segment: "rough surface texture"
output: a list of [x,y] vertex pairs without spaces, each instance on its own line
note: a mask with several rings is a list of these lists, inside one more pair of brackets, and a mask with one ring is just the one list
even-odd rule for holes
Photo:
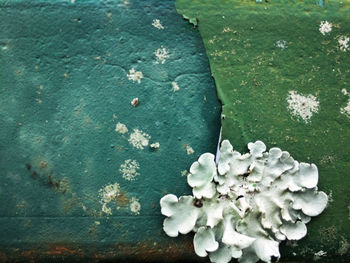
[[[171,259],[195,257],[190,240],[185,238],[178,243],[173,241],[162,232],[162,218],[158,201],[167,191],[180,195],[191,193],[182,175],[202,152],[215,152],[218,137],[220,108],[201,38],[197,30],[176,13],[173,1],[68,1],[39,1],[0,1],[0,250],[0,263],[4,260],[55,258],[70,257],[100,260],[128,255],[139,260]],[[160,53],[163,62],[158,63],[155,52],[164,46],[169,56]],[[151,24],[158,18],[164,29],[160,30]],[[139,103],[134,108],[129,102],[138,97]]]
[[[297,242],[289,242],[282,251],[282,257],[291,260],[320,260],[332,262],[350,260],[350,212],[350,179],[348,175],[350,170],[350,131],[349,107],[350,59],[350,50],[345,50],[347,38],[350,34],[350,1],[325,1],[324,8],[316,4],[317,1],[271,1],[254,1],[176,0],[176,6],[179,13],[197,25],[203,39],[220,100],[223,104],[222,127],[222,139],[229,139],[238,151],[243,152],[249,141],[263,140],[269,149],[275,146],[288,150],[295,159],[317,164],[320,176],[319,187],[329,195],[329,206],[323,215],[309,223],[307,237]],[[326,21],[333,26],[327,25]]]
[[168,194],[160,200],[162,214],[166,216],[163,226],[164,231],[171,237],[176,237],[179,233],[186,234],[191,231],[195,232],[193,241],[196,254],[201,257],[209,256],[211,262],[226,263],[235,258],[241,262],[254,263],[258,261],[271,262],[272,257],[280,259],[279,243],[286,240],[301,240],[307,233],[306,224],[311,221],[311,216],[318,216],[326,207],[329,197],[323,192],[317,190],[318,176],[318,170],[314,164],[300,163],[292,158],[289,153],[278,148],[271,148],[268,152],[264,143],[260,141],[248,144],[249,152],[243,155],[234,150],[228,140],[224,140],[221,144],[217,166],[214,160],[214,155],[210,153],[203,153],[197,162],[193,163],[187,178],[189,184],[193,189],[193,196],[182,196],[178,199],[174,194]]

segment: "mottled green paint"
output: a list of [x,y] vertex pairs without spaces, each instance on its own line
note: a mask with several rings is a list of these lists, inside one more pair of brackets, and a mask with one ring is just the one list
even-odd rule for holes
[[[37,1],[0,1],[0,234],[0,260],[10,258],[27,260],[26,256],[34,258],[56,255],[83,255],[62,249],[47,252],[48,247],[58,244],[80,248],[85,256],[96,258],[92,254],[97,248],[102,251],[99,258],[121,257],[123,253],[135,257],[152,249],[166,257],[167,245],[170,240],[162,230],[163,217],[160,213],[159,200],[166,192],[181,195],[192,192],[182,174],[203,152],[215,152],[220,126],[220,108],[204,48],[199,33],[176,12],[173,1],[74,1]],[[118,122],[126,124],[130,132],[136,127],[152,136],[150,143],[160,142],[160,149],[153,150],[146,146],[144,150],[134,148],[128,141],[129,134],[121,135],[114,130]],[[102,214],[99,191],[104,185],[119,182],[121,193],[111,204],[112,216]],[[134,181],[126,181],[119,170],[126,159],[138,160],[140,168]],[[165,46],[170,55],[164,64],[156,64],[155,49]],[[127,74],[132,67],[144,73],[140,85],[127,79]],[[140,215],[134,215],[128,207],[133,196],[141,203]],[[152,26],[153,19],[160,19],[165,30],[159,30]],[[180,243],[181,250],[195,256],[191,249]],[[133,108],[130,103],[134,97],[139,97],[139,105]],[[187,144],[196,151],[189,156],[186,151]],[[178,82],[179,90],[173,92],[172,81]],[[28,249],[33,252],[21,252]]]
[[[339,111],[347,104],[348,98],[342,92],[343,87],[349,90],[350,76],[350,51],[343,52],[338,49],[337,37],[341,35],[350,36],[350,1],[327,1],[324,8],[317,5],[317,1],[272,1],[260,3],[253,1],[216,1],[212,0],[200,1],[176,0],[176,6],[178,13],[198,23],[198,28],[203,40],[210,63],[211,71],[215,81],[219,98],[223,105],[222,138],[229,139],[238,151],[245,151],[245,146],[249,141],[262,140],[267,144],[268,148],[276,146],[289,151],[296,160],[316,163],[320,171],[319,188],[332,196],[329,206],[324,213],[308,224],[308,236],[296,244],[288,245],[283,249],[282,258],[286,260],[314,260],[314,254],[321,250],[328,253],[321,260],[331,262],[350,261],[350,224],[348,215],[350,180],[348,175],[350,170],[349,154],[350,150],[350,119]],[[312,94],[318,98],[320,105],[319,112],[314,114],[307,124],[301,120],[292,116],[288,110],[287,96],[290,89],[302,94]],[[319,31],[319,25],[323,19],[334,24],[332,32],[324,36]],[[286,40],[289,48],[281,49],[274,44],[279,40]],[[229,32],[223,32],[224,28],[230,28]]]

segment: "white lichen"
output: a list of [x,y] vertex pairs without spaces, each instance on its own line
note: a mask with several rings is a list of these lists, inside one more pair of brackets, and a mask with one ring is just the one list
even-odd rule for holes
[[286,41],[284,40],[278,40],[275,45],[277,45],[275,46],[282,49],[286,49],[288,46]]
[[188,155],[190,155],[194,153],[195,152],[193,148],[191,146],[187,145],[186,146],[186,151]]
[[288,106],[288,108],[292,114],[293,115],[300,118],[307,123],[309,122],[313,114],[313,113],[317,113],[319,109],[319,103],[316,97],[310,94],[306,96],[299,94],[295,91],[289,91],[289,94],[287,98]]
[[121,134],[124,134],[128,132],[128,129],[126,125],[122,123],[119,122],[116,124],[115,131]]
[[139,175],[138,171],[140,167],[138,161],[129,159],[124,161],[124,163],[120,165],[120,169],[119,170],[125,180],[132,181]]
[[144,149],[144,147],[148,146],[151,136],[146,133],[145,133],[138,129],[133,129],[133,133],[131,133],[129,138],[128,140],[130,144],[134,147],[138,149]]
[[163,30],[164,28],[159,19],[154,19],[152,25],[156,28],[160,30]]
[[157,59],[156,63],[158,64],[160,61],[162,65],[163,64],[164,64],[167,58],[169,58],[169,56],[168,52],[165,47],[161,46],[163,47],[157,49],[154,54],[155,54],[155,55]]
[[338,39],[339,49],[344,52],[347,52],[345,51],[349,50],[349,44],[350,38],[346,36],[340,36]]
[[111,184],[107,185],[99,190],[100,202],[102,205],[102,212],[108,215],[112,215],[112,210],[111,208],[107,206],[111,201],[116,199],[116,198],[120,193],[120,188],[118,183],[113,183],[115,184]]
[[140,214],[141,206],[141,205],[138,199],[134,197],[132,197],[130,201],[130,210],[133,214],[138,215]]
[[256,262],[260,260],[270,262],[272,257],[280,258],[279,243],[284,240],[298,240],[304,237],[307,232],[306,224],[310,221],[311,217],[319,215],[325,208],[327,204],[327,195],[323,192],[317,190],[318,176],[318,170],[314,164],[300,163],[294,160],[288,153],[277,148],[273,148],[266,152],[266,145],[260,141],[248,144],[249,153],[241,154],[233,149],[229,141],[225,140],[221,144],[218,164],[214,162],[215,155],[208,153],[201,155],[198,161],[193,164],[187,177],[188,183],[193,189],[193,195],[177,197],[171,194],[164,196],[160,201],[161,213],[167,217],[164,221],[163,228],[167,235],[174,237],[194,231],[194,249],[197,255],[204,257],[208,255],[211,261],[225,263],[235,258],[242,262]]
[[331,32],[332,30],[332,24],[327,21],[321,21],[319,28],[319,30],[322,35],[326,35],[326,34]]
[[179,90],[180,89],[177,83],[178,82],[173,81],[175,82],[172,82],[172,87],[174,92]]
[[127,74],[128,79],[133,81],[134,82],[136,81],[139,85],[141,82],[142,77],[143,79],[143,73],[140,71],[135,71],[135,69],[133,68],[129,70],[129,74]]

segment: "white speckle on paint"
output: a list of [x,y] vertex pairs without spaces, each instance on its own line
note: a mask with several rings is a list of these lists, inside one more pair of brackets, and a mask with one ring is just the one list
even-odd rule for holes
[[100,221],[95,221],[96,226],[97,225],[100,225]]
[[115,184],[111,184],[107,185],[99,190],[99,195],[101,199],[100,202],[102,205],[102,212],[103,212],[108,215],[112,215],[112,210],[107,205],[118,196],[120,192],[120,188],[118,183],[113,183]]
[[319,30],[322,35],[324,35],[330,32],[331,32],[332,28],[332,24],[327,21],[322,21],[320,24]]
[[137,81],[138,84],[140,84],[141,80],[143,77],[143,73],[140,71],[135,71],[135,69],[133,68],[129,70],[129,74],[127,74],[128,79],[133,81],[133,82]]
[[139,99],[138,98],[134,98],[130,103],[133,107],[136,107],[138,105],[139,101]]
[[288,46],[286,41],[284,40],[279,40],[275,43],[276,47],[283,49],[286,49]]
[[230,27],[224,27],[222,31],[222,33],[226,33],[231,32],[231,31]]
[[164,64],[167,58],[169,58],[169,54],[165,47],[161,46],[163,47],[157,49],[154,54],[155,54],[155,55],[157,59],[156,63],[159,64],[160,61],[162,65],[163,64]]
[[181,176],[187,176],[189,172],[187,170],[183,170],[182,172],[181,170]]
[[75,0],[71,0],[71,3],[74,4],[75,2]]
[[194,153],[195,152],[193,148],[191,146],[187,145],[186,147],[186,151],[188,155],[190,155]]
[[349,50],[349,44],[350,38],[346,36],[340,36],[338,39],[339,49],[344,52],[347,52],[345,51]]
[[134,129],[130,136],[128,140],[131,145],[138,149],[144,149],[144,147],[148,146],[149,141],[151,137],[151,136],[146,133],[142,132],[141,130],[135,129]]
[[136,197],[132,197],[130,201],[130,210],[133,214],[138,215],[140,214],[141,206],[140,202],[139,201]]
[[174,92],[179,90],[180,89],[177,83],[178,82],[173,81],[175,82],[172,82],[172,87]]
[[314,259],[317,260],[318,260],[322,257],[323,257],[327,256],[327,252],[326,252],[322,250],[319,251],[315,253],[314,254]]
[[349,99],[346,106],[340,109],[340,112],[345,115],[349,118],[350,118],[350,99]]
[[154,142],[156,143],[153,143],[149,146],[154,149],[159,149],[160,147],[160,143],[158,142]]
[[128,159],[122,164],[121,165],[119,170],[122,174],[122,176],[125,180],[132,181],[139,175],[141,175],[138,173],[139,167],[139,163],[135,160]]
[[307,123],[309,122],[311,117],[312,117],[313,113],[317,113],[319,109],[319,103],[316,97],[310,94],[306,96],[299,94],[295,91],[289,91],[289,94],[287,98],[288,106],[288,108],[294,116],[300,117]]
[[340,113],[343,114],[349,118],[350,118],[350,98],[349,94],[350,95],[346,89],[344,87],[342,90],[343,95],[348,96],[349,96],[347,103],[348,104],[340,109]]
[[128,132],[128,129],[126,125],[122,123],[118,122],[116,125],[115,131],[121,133],[119,134],[124,134]]
[[159,19],[154,19],[152,25],[156,28],[160,30],[163,30],[164,28]]

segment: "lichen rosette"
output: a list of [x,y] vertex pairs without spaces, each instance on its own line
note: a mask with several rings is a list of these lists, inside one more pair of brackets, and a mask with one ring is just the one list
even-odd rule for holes
[[280,258],[279,243],[284,240],[298,240],[304,237],[307,232],[306,224],[310,221],[311,217],[319,215],[326,207],[328,198],[325,193],[317,190],[318,172],[315,164],[300,163],[292,158],[289,153],[278,148],[273,148],[266,152],[266,145],[260,141],[248,144],[249,153],[241,154],[234,150],[229,141],[225,140],[221,143],[219,162],[215,163],[213,154],[207,153],[202,154],[197,162],[193,163],[187,178],[188,183],[193,189],[193,195],[183,196],[179,198],[172,194],[165,195],[160,201],[162,215],[167,217],[164,221],[163,228],[167,235],[174,237],[194,231],[194,248],[197,255],[203,257],[208,255],[212,262],[226,263],[235,258],[242,262],[256,262],[260,260],[270,262],[272,257]]

